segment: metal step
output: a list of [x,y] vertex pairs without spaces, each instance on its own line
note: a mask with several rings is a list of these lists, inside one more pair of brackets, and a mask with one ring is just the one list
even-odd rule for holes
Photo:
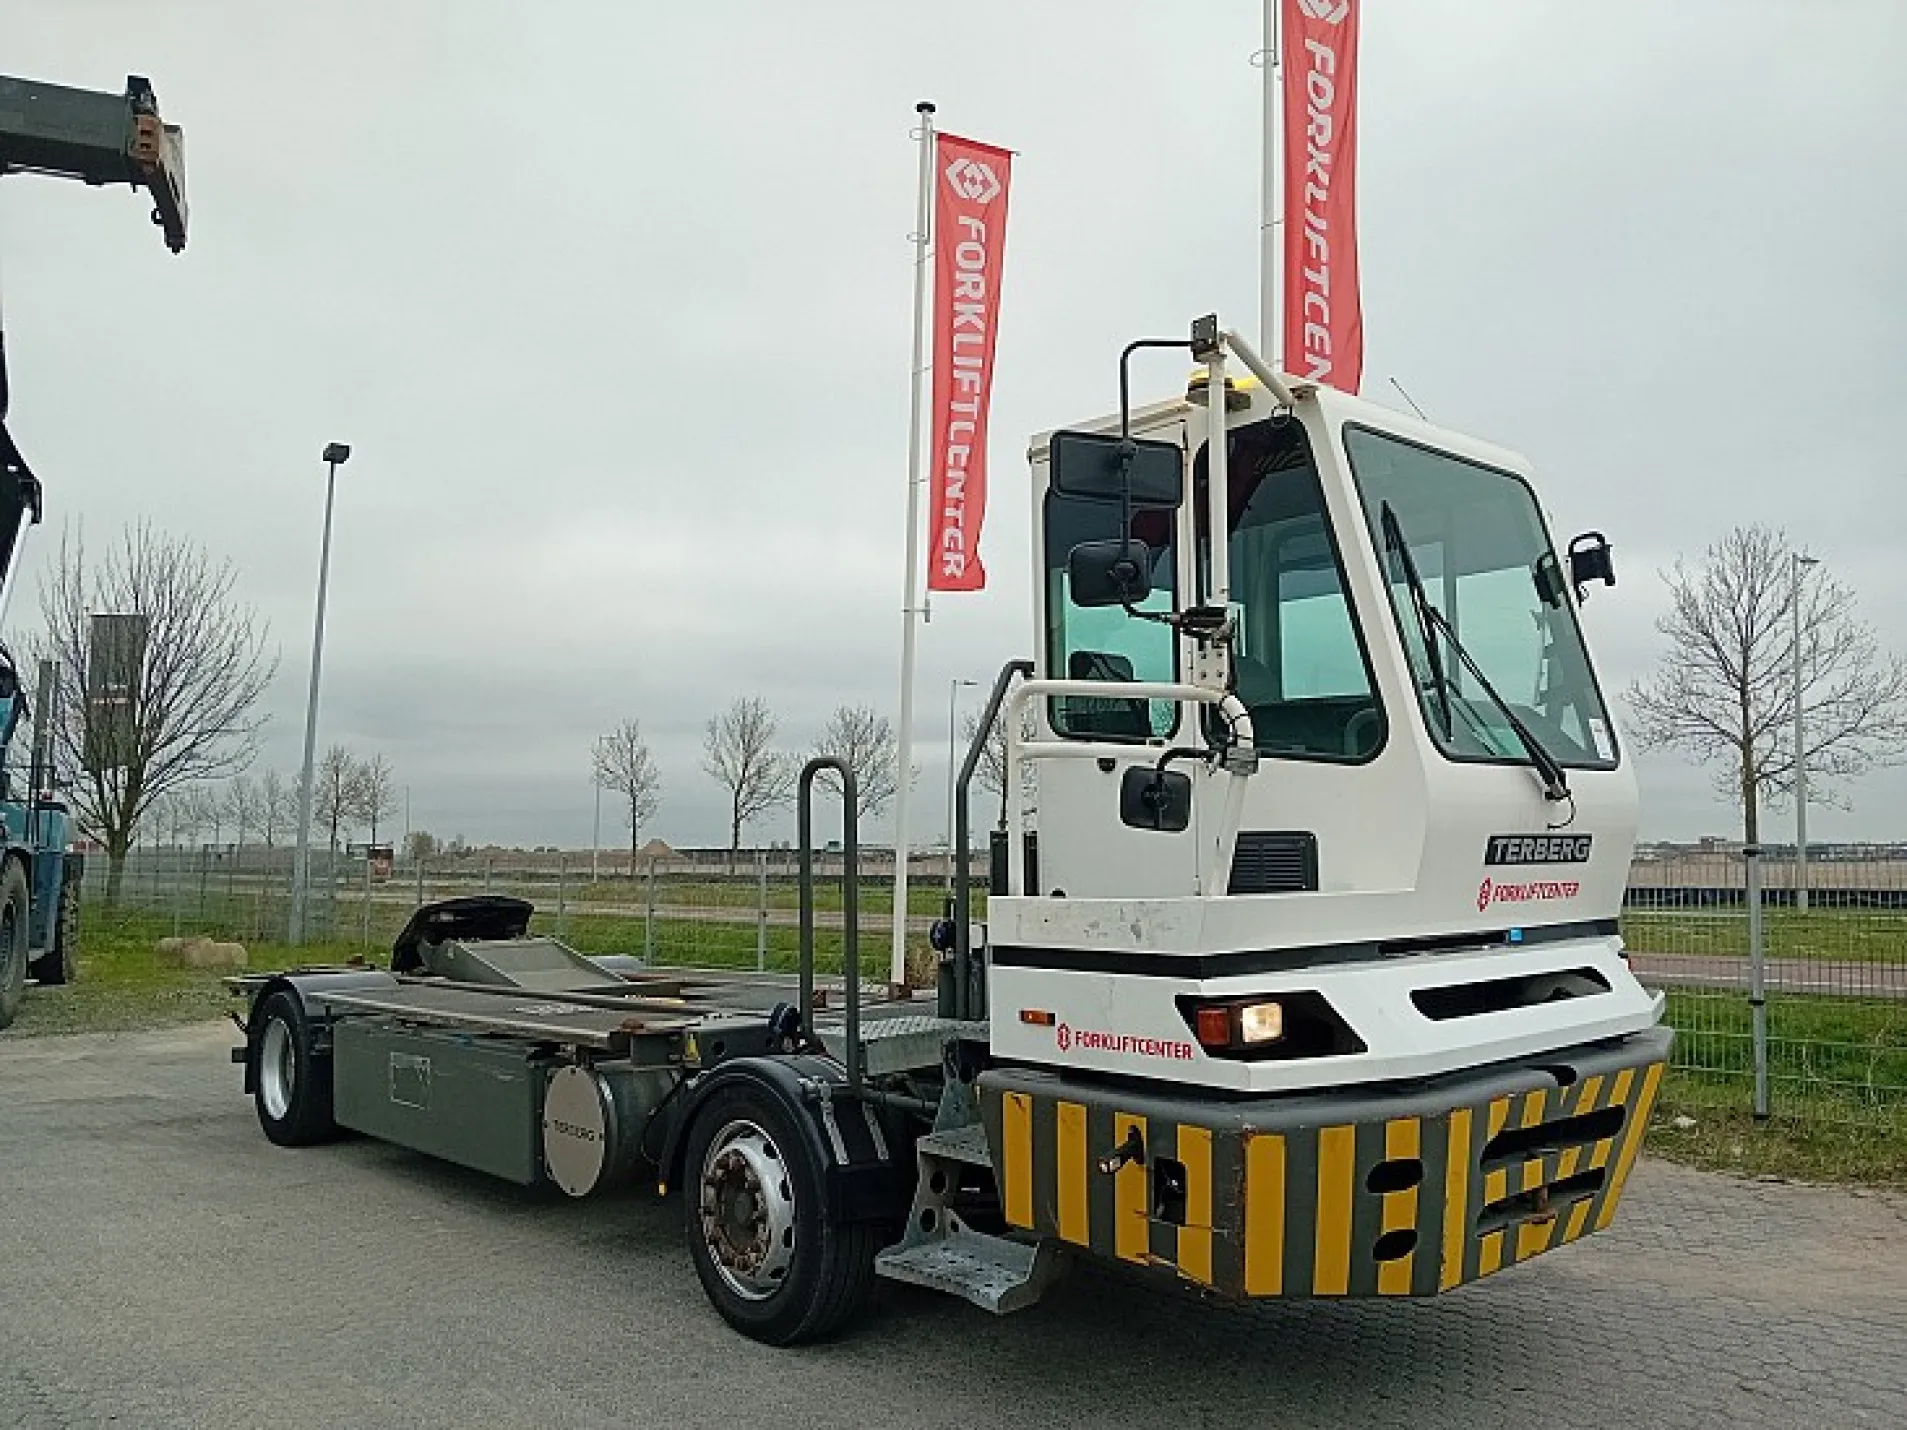
[[983,1127],[977,1123],[969,1126],[924,1135],[917,1140],[917,1150],[925,1154],[961,1164],[992,1169],[993,1163],[990,1149]]
[[[864,1050],[864,1073],[873,1076],[940,1067],[944,1044],[952,1037],[985,1038],[987,1030],[986,1024],[918,1015],[865,1018],[860,1025],[860,1037]],[[817,1023],[816,1031],[833,1046],[840,1047],[846,1033],[843,1024],[832,1019]]]
[[1036,1303],[1056,1272],[1056,1252],[1049,1242],[1026,1244],[963,1228],[941,1238],[912,1245],[902,1244],[881,1253],[876,1260],[877,1275],[958,1296],[994,1314],[1005,1315]]

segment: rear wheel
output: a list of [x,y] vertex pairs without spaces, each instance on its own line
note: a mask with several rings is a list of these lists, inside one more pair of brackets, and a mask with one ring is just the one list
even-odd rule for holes
[[315,1052],[310,1024],[296,995],[283,987],[262,999],[253,1017],[260,1029],[257,1042],[254,1097],[258,1120],[267,1138],[277,1145],[291,1147],[315,1144],[336,1136],[330,1054]]
[[0,1030],[13,1022],[23,998],[28,969],[28,889],[25,875],[19,861],[8,859],[0,876]]
[[76,963],[79,939],[80,886],[78,880],[68,879],[62,886],[51,948],[33,965],[33,975],[42,984],[63,985],[73,983],[77,975]]
[[685,1151],[684,1196],[689,1243],[697,1274],[712,1304],[730,1325],[753,1339],[778,1346],[819,1338],[840,1327],[859,1307],[871,1285],[878,1232],[872,1225],[832,1223],[824,1211],[824,1168],[787,1109],[766,1090],[740,1085],[717,1092],[696,1116]]

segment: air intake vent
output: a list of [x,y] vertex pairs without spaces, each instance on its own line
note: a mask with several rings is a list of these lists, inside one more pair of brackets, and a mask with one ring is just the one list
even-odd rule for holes
[[1253,894],[1313,891],[1319,889],[1317,837],[1309,831],[1293,832],[1244,832],[1238,836],[1228,889],[1230,894]]

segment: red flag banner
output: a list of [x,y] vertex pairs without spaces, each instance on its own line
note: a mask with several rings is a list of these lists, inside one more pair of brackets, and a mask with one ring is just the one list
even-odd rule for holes
[[936,136],[934,191],[935,282],[928,590],[975,592],[986,585],[979,544],[986,503],[986,442],[1008,198],[1010,154],[1005,150],[943,133]]
[[1357,61],[1360,0],[1283,0],[1284,268],[1283,366],[1288,371],[1355,394],[1359,386],[1363,356],[1363,333],[1358,271],[1355,206]]

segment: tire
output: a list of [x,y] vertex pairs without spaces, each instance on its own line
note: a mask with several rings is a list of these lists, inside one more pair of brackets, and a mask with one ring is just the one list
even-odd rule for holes
[[18,859],[8,859],[0,876],[0,1029],[6,1028],[14,1021],[23,997],[28,969],[29,898],[26,876]]
[[333,1086],[330,1054],[315,1052],[309,1022],[295,993],[281,987],[261,1000],[252,1018],[258,1030],[255,1054],[254,1101],[259,1122],[268,1140],[282,1147],[300,1147],[331,1140],[338,1135],[333,1116]]
[[[862,1305],[872,1282],[879,1230],[872,1225],[832,1223],[823,1210],[825,1169],[793,1120],[798,1116],[762,1087],[737,1085],[717,1091],[696,1114],[685,1148],[683,1184],[687,1236],[696,1272],[715,1310],[735,1329],[758,1342],[780,1346],[821,1338],[840,1328]],[[785,1175],[770,1182],[776,1167]]]
[[62,884],[53,938],[53,945],[33,966],[34,977],[42,984],[65,985],[75,982],[77,977],[77,954],[79,946],[80,887],[78,880],[69,879]]

